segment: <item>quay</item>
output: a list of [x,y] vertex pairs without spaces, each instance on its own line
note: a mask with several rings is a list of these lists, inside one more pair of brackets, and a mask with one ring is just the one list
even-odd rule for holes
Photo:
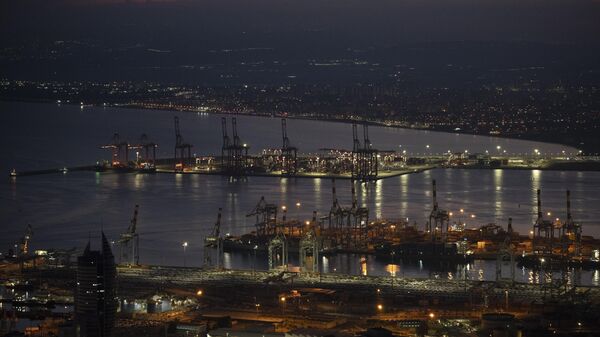
[[[519,157],[491,158],[492,162],[487,164],[473,161],[459,164],[453,163],[446,158],[439,156],[408,157],[407,160],[415,161],[423,164],[411,165],[407,164],[387,170],[379,170],[375,180],[395,177],[407,174],[418,173],[437,168],[454,169],[487,169],[520,170],[600,171],[600,158],[594,157],[578,158],[574,160],[567,160],[563,158],[546,158],[530,162],[530,157]],[[153,173],[174,174],[190,174],[230,176],[229,173],[216,167],[198,166],[189,167],[183,170],[175,168],[173,164],[174,160],[170,159],[156,159],[156,167],[149,169],[132,163],[128,168],[114,167],[107,165],[94,165],[74,166],[36,170],[28,170],[22,171],[10,170],[9,177],[19,177],[49,174],[64,174],[81,171],[109,173],[132,173],[149,174]],[[322,171],[303,171],[290,175],[280,170],[270,171],[263,167],[258,167],[254,170],[247,170],[242,177],[269,177],[282,178],[329,179],[352,180],[357,178],[350,172],[337,173]],[[220,158],[216,157],[211,160],[218,161]],[[497,164],[496,160],[505,163]]]
[[357,123],[352,122],[352,149],[322,148],[315,153],[301,153],[297,147],[292,145],[287,133],[287,122],[284,117],[281,121],[282,144],[272,148],[260,149],[257,153],[249,154],[250,146],[242,140],[237,128],[237,120],[234,116],[229,123],[226,117],[221,118],[222,138],[221,154],[192,154],[193,144],[186,142],[179,128],[179,118],[174,116],[175,141],[173,158],[157,158],[156,152],[159,145],[150,140],[149,135],[143,134],[136,142],[130,142],[121,138],[118,132],[114,134],[110,143],[99,147],[110,152],[110,159],[99,161],[94,165],[30,171],[17,171],[13,169],[10,173],[10,177],[56,173],[66,173],[72,171],[95,171],[99,172],[136,173],[203,174],[221,175],[236,179],[242,179],[250,176],[273,177],[322,178],[350,179],[362,182],[369,182],[411,173],[416,173],[435,168],[480,169],[577,170],[600,171],[600,156],[583,156],[581,151],[577,153],[565,153],[543,154],[537,148],[530,153],[511,154],[497,146],[496,151],[482,153],[458,152],[431,153],[427,144],[425,153],[409,153],[405,150],[380,150],[375,148],[369,137],[368,123],[363,123],[361,133]]
[[[136,267],[120,266],[118,270],[118,278],[121,285],[141,290],[154,288],[159,285],[195,289],[202,286],[241,287],[262,287],[270,285],[287,284],[296,287],[313,287],[362,291],[367,290],[375,291],[378,289],[388,294],[409,294],[416,297],[468,298],[476,291],[482,291],[499,296],[504,296],[508,288],[511,296],[532,301],[537,300],[549,294],[548,285],[540,284],[514,283],[509,285],[491,281],[433,279],[417,279],[401,277],[381,276],[369,276],[323,273],[271,271],[229,270],[215,270],[199,268],[163,266],[140,266]],[[583,295],[596,303],[600,303],[600,288],[591,286],[565,286],[556,289],[554,296],[564,296],[568,294],[572,296]]]

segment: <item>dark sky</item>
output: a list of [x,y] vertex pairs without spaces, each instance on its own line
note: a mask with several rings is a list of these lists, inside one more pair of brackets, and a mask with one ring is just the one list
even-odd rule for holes
[[[342,69],[336,74],[320,72],[310,75],[309,63],[343,59],[366,60],[372,64],[407,65],[414,67],[444,67],[448,64],[493,68],[538,66],[551,67],[560,78],[566,69],[576,77],[598,68],[600,57],[600,0],[193,0],[0,0],[0,77],[12,79],[55,80],[73,79],[106,81],[115,80],[219,83],[231,74],[238,81],[286,81],[287,75],[304,75],[306,81],[313,81],[313,75],[345,82],[350,76],[363,79],[383,79],[387,75],[373,72],[351,73]],[[260,74],[247,65],[252,63],[263,64]],[[196,67],[196,72],[187,70],[190,65]]]
[[245,33],[252,38],[271,38],[309,32],[320,32],[335,43],[373,43],[390,44],[408,41],[455,41],[459,40],[498,41],[531,41],[581,43],[598,43],[600,32],[600,1],[588,0],[205,0],[193,1],[171,0],[134,1],[104,0],[0,0],[0,22],[2,43],[6,45],[25,39],[50,39],[93,38],[101,40],[182,40],[189,39],[189,43],[213,43],[225,38]]

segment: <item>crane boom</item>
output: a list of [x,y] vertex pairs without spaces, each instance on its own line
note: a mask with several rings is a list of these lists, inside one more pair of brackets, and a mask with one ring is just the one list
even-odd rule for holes
[[223,144],[223,147],[228,147],[230,144],[230,142],[227,131],[227,126],[226,117],[222,117],[221,123],[222,125]]
[[371,143],[369,138],[368,125],[367,123],[363,124],[363,130],[364,146],[365,150],[371,149]]
[[237,131],[237,122],[235,117],[233,117],[232,120],[232,130],[233,136],[234,146],[238,147],[240,142],[240,140]]
[[180,133],[179,120],[178,116],[176,116],[174,117],[174,121],[176,140],[176,146],[177,146],[181,145],[183,141]]
[[287,134],[287,125],[285,117],[284,119],[283,117],[281,121],[282,125],[282,132],[283,144],[283,148],[285,149],[289,147],[289,140]]
[[138,215],[139,205],[136,204],[134,210],[134,214],[132,220],[131,218],[130,225],[128,231],[129,234],[135,234],[137,229],[137,221]]
[[212,236],[218,239],[220,235],[220,229],[222,213],[222,208],[219,208],[218,213],[218,215],[216,223],[214,225]]
[[353,151],[356,152],[360,149],[360,142],[358,138],[357,124],[355,123],[354,122],[352,126],[353,128]]

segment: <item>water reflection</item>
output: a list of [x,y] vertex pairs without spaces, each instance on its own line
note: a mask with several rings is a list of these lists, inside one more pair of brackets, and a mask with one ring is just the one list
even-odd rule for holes
[[[30,177],[18,181],[13,187],[0,190],[0,197],[8,201],[0,214],[0,222],[7,224],[6,228],[21,228],[24,223],[30,223],[35,227],[37,247],[83,247],[90,231],[99,231],[98,221],[112,225],[104,227],[108,237],[114,240],[126,228],[134,205],[140,203],[141,259],[144,264],[181,264],[180,243],[189,239],[188,264],[200,266],[201,256],[192,249],[212,227],[218,207],[223,207],[222,232],[238,235],[254,229],[254,218],[247,218],[246,214],[254,207],[263,194],[269,203],[294,207],[287,217],[311,219],[313,209],[325,216],[331,204],[330,182],[322,179],[275,179],[250,177],[247,182],[230,183],[220,177],[196,175],[147,175],[71,172],[67,175]],[[535,212],[535,189],[541,186],[545,192],[544,203],[550,209],[564,208],[564,188],[571,187],[574,216],[583,226],[585,235],[600,235],[600,228],[596,226],[596,219],[600,218],[597,190],[600,185],[600,172],[584,172],[461,170],[433,170],[422,174],[405,175],[380,181],[367,187],[357,183],[361,204],[369,207],[372,217],[394,218],[405,217],[418,222],[421,229],[431,209],[431,179],[436,178],[438,185],[438,199],[440,206],[451,211],[457,216],[460,208],[465,208],[465,217],[477,212],[477,218],[469,219],[469,228],[513,216],[514,229],[524,234],[530,230],[531,214]],[[323,262],[323,270],[363,273],[359,256],[351,258],[332,257]],[[476,262],[466,266],[469,279],[479,279],[481,269],[485,279],[495,279],[495,263]],[[428,277],[431,267],[417,261],[410,265],[400,265],[403,274],[408,277]],[[387,275],[386,265],[368,256],[366,266],[369,275]],[[345,199],[344,206],[349,206],[350,192],[349,180],[339,180],[337,193]],[[7,231],[0,234],[0,245],[7,246],[20,238],[20,231]],[[230,265],[236,268],[251,268],[252,259],[230,256]],[[596,272],[582,271],[582,282],[600,284],[600,275]],[[462,266],[440,271],[444,279],[450,271],[455,279],[463,275]],[[529,270],[523,269],[516,278],[529,283]],[[488,183],[494,186],[487,191],[481,187]],[[298,200],[303,204],[299,209],[293,206]],[[267,265],[260,257],[258,265]],[[32,210],[24,215],[23,209]]]
[[400,217],[405,217],[408,212],[409,189],[408,187],[409,185],[409,179],[411,175],[407,174],[400,176],[400,213],[399,211]]
[[321,197],[322,193],[321,189],[322,179],[318,178],[319,179],[313,179],[313,197],[315,201],[316,205],[318,205],[322,204],[322,200]]
[[[225,252],[223,255],[223,262],[224,268],[228,269],[232,269],[234,266],[234,264],[232,264],[232,254],[228,252]],[[256,267],[255,265],[254,267]]]
[[367,276],[368,273],[367,260],[365,256],[363,256],[360,258],[361,270],[361,275],[363,276]]
[[174,174],[175,182],[175,187],[177,190],[181,190],[183,186],[183,174]]
[[503,174],[504,170],[497,169],[493,171],[494,183],[494,217],[497,219],[501,218],[502,214],[503,204],[502,205],[503,197]]
[[375,217],[379,219],[383,217],[382,211],[383,197],[383,180],[379,180],[375,182],[375,195],[374,199],[375,209],[374,208]]

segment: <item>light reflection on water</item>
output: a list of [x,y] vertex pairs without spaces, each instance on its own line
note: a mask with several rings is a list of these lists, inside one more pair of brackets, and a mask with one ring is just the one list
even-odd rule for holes
[[[496,280],[496,261],[490,260],[477,260],[465,265],[430,266],[422,261],[417,261],[409,263],[398,261],[391,263],[379,260],[372,256],[349,254],[348,255],[320,256],[319,271],[325,273],[337,273],[368,276],[387,276],[391,278],[432,278],[459,281],[465,280],[488,281]],[[225,253],[225,268],[267,270],[266,255],[256,254],[256,260],[252,254],[237,254]],[[562,280],[562,274],[557,271],[551,274],[538,270],[532,270],[522,267],[514,267],[521,270],[515,274],[515,281],[520,283],[539,284],[552,282],[556,283]],[[600,286],[600,271],[587,271],[568,269],[566,280],[569,284],[588,285]],[[510,265],[503,266],[502,277],[510,279]],[[289,259],[289,263],[297,265],[298,257],[292,254]]]
[[[250,177],[247,182],[232,182],[216,176],[154,174],[148,175],[71,172],[64,175],[31,176],[9,183],[0,179],[0,250],[4,250],[21,237],[27,223],[34,227],[33,249],[83,247],[90,233],[96,236],[101,227],[112,240],[128,227],[135,203],[140,205],[138,225],[141,235],[141,262],[152,264],[182,265],[181,242],[188,240],[187,265],[198,266],[202,263],[202,238],[212,229],[219,206],[223,208],[222,233],[241,234],[253,229],[253,219],[245,216],[264,195],[268,202],[291,206],[301,201],[302,207],[294,207],[288,217],[309,220],[314,209],[320,217],[326,214],[332,202],[330,181],[323,179],[281,179]],[[565,214],[564,190],[571,189],[573,215],[583,226],[584,235],[600,236],[600,194],[600,172],[575,172],[441,169],[386,179],[370,185],[355,184],[359,203],[369,207],[371,217],[408,218],[422,229],[431,208],[431,179],[437,179],[439,206],[458,215],[462,207],[466,214],[461,220],[470,228],[489,223],[505,226],[511,216],[515,230],[527,234],[535,217],[536,189],[541,188],[545,213]],[[23,147],[0,158],[2,172],[13,166],[27,169],[91,163],[107,154],[97,148],[117,130],[125,136],[146,132],[160,145],[160,155],[172,155],[172,113],[158,111],[77,109],[48,105],[1,103],[4,111],[14,111],[22,113],[6,113],[7,123],[0,123],[0,137],[7,137],[3,144],[18,144]],[[470,152],[500,145],[509,150],[524,152],[534,144],[541,150],[555,151],[563,146],[484,137],[468,137],[409,130],[371,128],[373,144],[380,148],[396,148],[400,145],[409,151],[423,151],[424,138],[435,149],[463,150],[470,145]],[[294,120],[289,123],[291,141],[304,150],[313,151],[325,145],[350,147],[349,125]],[[221,143],[218,116],[197,117],[193,114],[181,114],[183,133],[190,142],[203,145],[202,152],[218,153]],[[247,126],[241,136],[257,150],[280,142],[279,119],[239,117],[238,124]],[[462,267],[449,271],[433,271],[421,262],[410,265],[399,264],[398,275],[421,277],[437,276],[459,278],[464,276]],[[321,262],[322,270],[360,274],[362,270],[357,257],[333,256]],[[495,278],[495,261],[477,261],[465,267],[468,279]],[[254,266],[252,256],[226,255],[226,265],[237,268]],[[337,195],[343,207],[351,204],[350,181],[338,180]],[[367,257],[366,270],[369,275],[385,275],[385,264]],[[516,275],[524,282],[540,282],[540,276],[524,269]],[[582,272],[582,281],[599,285],[600,275],[596,272]],[[32,117],[39,121],[40,129],[27,132]],[[63,125],[66,120],[73,129],[67,130],[47,126]],[[50,141],[54,145],[41,150],[37,147]],[[261,259],[255,267],[266,267],[266,259]],[[34,143],[28,138],[32,131],[38,136]],[[64,158],[66,152],[73,158]]]
[[[161,247],[169,255],[169,245],[184,238],[183,229],[200,238],[212,227],[218,207],[223,207],[223,229],[233,234],[242,234],[253,224],[253,220],[245,217],[263,195],[269,202],[292,207],[287,217],[309,220],[316,209],[321,217],[326,214],[332,202],[330,181],[322,179],[296,179],[250,178],[248,182],[230,183],[220,177],[192,175],[167,175],[105,174],[73,172],[63,176],[50,175],[29,177],[21,179],[0,192],[5,202],[0,213],[0,220],[8,225],[3,227],[0,242],[4,247],[20,237],[27,222],[35,228],[37,243],[50,243],[60,248],[62,240],[83,242],[90,232],[98,231],[101,221],[108,235],[115,237],[125,228],[130,219],[135,203],[140,205],[140,231],[156,232],[162,230],[161,237],[149,237],[141,243],[144,255],[152,259],[154,246],[143,244],[152,240],[166,240]],[[493,222],[505,227],[509,216],[513,218],[513,228],[522,233],[528,233],[535,216],[535,189],[542,186],[543,210],[560,216],[565,210],[564,191],[569,187],[572,193],[573,215],[583,226],[584,235],[598,236],[600,232],[597,221],[600,217],[598,189],[600,185],[600,172],[537,172],[534,180],[529,179],[532,173],[525,171],[503,171],[500,180],[498,171],[484,170],[433,170],[425,174],[415,174],[386,179],[372,185],[356,184],[360,204],[369,207],[373,216],[396,219],[408,217],[411,222],[417,221],[421,230],[431,208],[431,178],[436,178],[438,185],[438,199],[441,207],[459,215],[461,207],[466,211],[463,219],[469,228]],[[337,185],[338,198],[343,207],[351,204],[350,181],[338,180]],[[503,184],[486,192],[480,187],[488,180]],[[300,208],[293,207],[296,202],[302,203]],[[469,214],[477,214],[476,218],[469,218]]]

